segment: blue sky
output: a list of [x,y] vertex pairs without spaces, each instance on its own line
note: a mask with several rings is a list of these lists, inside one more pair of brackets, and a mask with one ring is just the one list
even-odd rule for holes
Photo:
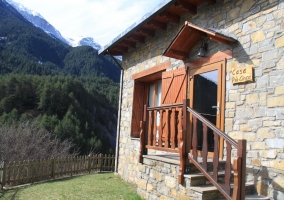
[[135,22],[137,21],[144,15],[155,8],[155,7],[164,0],[13,0],[13,1],[21,4],[30,9],[39,13],[58,30],[59,30],[64,37],[69,37],[84,36],[93,37],[96,42],[103,46],[110,42],[114,38]]

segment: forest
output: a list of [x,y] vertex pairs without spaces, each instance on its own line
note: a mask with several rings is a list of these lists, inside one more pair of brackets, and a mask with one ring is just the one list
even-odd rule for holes
[[79,155],[86,155],[92,152],[109,153],[113,153],[115,142],[119,85],[119,81],[120,69],[111,58],[103,55],[98,55],[98,51],[89,46],[71,47],[52,37],[26,20],[12,7],[0,0],[0,120],[0,124],[7,126],[15,126],[23,123],[30,122],[34,124],[38,127],[48,131],[64,142],[67,139],[73,143],[79,151]]
[[81,154],[87,154],[92,150],[107,153],[112,153],[109,137],[115,137],[117,102],[118,89],[117,84],[104,77],[86,78],[76,78],[69,76],[49,76],[27,75],[11,74],[0,76],[0,123],[10,125],[16,122],[18,123],[28,121],[36,121],[38,126],[55,133],[61,139],[71,139],[79,148]]

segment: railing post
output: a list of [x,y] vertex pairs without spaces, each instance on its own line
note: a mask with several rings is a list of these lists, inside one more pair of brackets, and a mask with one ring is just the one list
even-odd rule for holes
[[245,198],[245,188],[246,170],[246,140],[238,140],[237,154],[237,158],[234,161],[234,183],[233,200],[244,200]]
[[179,143],[178,145],[180,157],[180,165],[178,181],[180,185],[184,183],[184,177],[186,161],[186,144],[184,140],[185,140],[187,131],[187,119],[188,121],[187,114],[187,107],[189,103],[189,101],[188,99],[184,99],[183,102],[183,107],[181,111],[183,115],[179,118],[180,122],[179,122],[181,126],[179,126],[180,130],[179,130],[180,132],[178,141]]
[[[188,153],[190,152],[192,144],[192,136],[189,125],[189,112],[187,111],[187,107],[189,107],[189,103],[190,103],[189,99],[184,99],[183,104],[183,114],[184,112],[183,120],[183,127],[185,127],[185,136],[186,140],[185,147],[185,152]],[[187,158],[187,162],[188,164],[188,160]]]
[[238,151],[237,156],[240,157],[241,157],[241,183],[240,181],[241,185],[241,194],[240,199],[243,200],[245,199],[245,189],[246,173],[246,140],[239,140],[238,143]]
[[139,159],[139,163],[143,163],[143,156],[145,152],[145,121],[140,121],[140,130],[141,128],[140,135],[140,146]]

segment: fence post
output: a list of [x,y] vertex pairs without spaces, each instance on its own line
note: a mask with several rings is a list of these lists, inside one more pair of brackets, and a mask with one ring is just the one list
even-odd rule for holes
[[27,182],[30,182],[30,160],[26,161],[28,162],[27,165]]
[[55,158],[52,158],[51,161],[51,176],[53,180],[55,177]]
[[92,156],[88,155],[88,171],[90,175],[91,169],[91,157]]
[[112,167],[111,169],[114,173],[115,162],[115,158],[113,154],[112,157]]
[[6,164],[4,161],[2,175],[1,186],[1,190],[3,190],[4,184],[5,186],[6,178]]
[[33,170],[34,160],[31,160],[30,163],[30,177],[31,183],[33,183],[34,169]]
[[99,155],[100,159],[100,173],[102,171],[103,161],[103,154],[101,154]]

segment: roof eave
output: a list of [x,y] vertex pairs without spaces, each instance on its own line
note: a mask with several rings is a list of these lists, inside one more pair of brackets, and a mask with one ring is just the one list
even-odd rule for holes
[[176,0],[164,0],[163,2],[158,5],[155,9],[150,12],[146,14],[138,21],[133,24],[129,27],[123,32],[113,39],[110,43],[106,45],[100,50],[99,50],[98,54],[106,54],[108,49],[109,49],[113,46],[121,41],[127,36],[131,33],[139,28],[145,23],[151,20],[156,14],[161,12],[163,11],[169,6],[178,1]]

